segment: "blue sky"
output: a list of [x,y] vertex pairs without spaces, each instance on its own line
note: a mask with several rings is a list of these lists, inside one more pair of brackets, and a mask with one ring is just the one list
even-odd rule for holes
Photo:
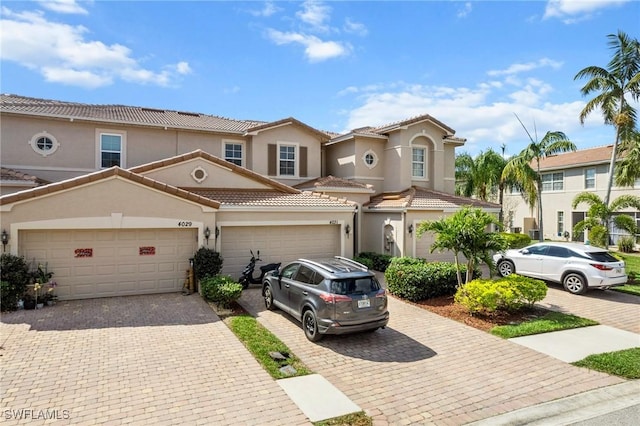
[[594,113],[582,127],[577,118],[586,101],[579,92],[585,80],[574,81],[575,74],[590,64],[606,67],[611,55],[606,36],[620,30],[637,39],[640,26],[640,2],[629,0],[465,1],[91,1],[68,0],[24,1],[3,0],[1,7],[0,86],[1,93],[97,104],[120,104],[197,112],[233,118],[270,121],[292,116],[318,129],[340,132],[364,126],[377,126],[427,113],[454,128],[457,136],[468,139],[463,151],[474,154],[506,145],[506,154],[517,154],[529,141],[515,114],[541,139],[548,130],[562,130],[580,149],[612,143],[614,130],[604,125],[600,112]]

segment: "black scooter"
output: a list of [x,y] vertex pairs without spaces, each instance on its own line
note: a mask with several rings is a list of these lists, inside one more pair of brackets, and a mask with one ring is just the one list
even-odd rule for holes
[[276,270],[280,267],[281,263],[271,263],[260,267],[261,272],[259,277],[254,278],[253,274],[255,269],[255,265],[257,261],[261,261],[260,257],[260,250],[257,251],[257,257],[250,249],[251,257],[250,262],[244,269],[239,280],[239,282],[244,290],[251,284],[262,284],[262,281],[266,273],[273,270]]

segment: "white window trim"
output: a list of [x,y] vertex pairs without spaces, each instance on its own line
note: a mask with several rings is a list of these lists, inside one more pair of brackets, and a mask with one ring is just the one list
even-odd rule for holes
[[[544,190],[544,183],[545,182],[541,181],[542,189],[541,187],[541,192],[549,193],[554,192],[558,193],[561,192],[565,192],[565,176],[564,171],[560,172],[555,172],[543,173],[541,177],[541,178],[547,175],[552,175],[552,178],[551,183],[552,189],[548,190]],[[553,183],[557,181],[553,179],[553,175],[555,175],[556,174],[562,174],[562,184],[563,188],[561,190],[553,189]]]
[[[584,168],[584,189],[587,190],[596,190],[597,188],[597,169],[594,167]],[[592,188],[587,188],[587,173],[589,170],[593,170],[594,174],[593,178],[593,182],[594,184]]]
[[226,145],[229,144],[240,145],[242,146],[241,151],[241,165],[242,167],[246,167],[246,148],[245,141],[239,140],[222,139],[222,153],[221,158],[225,160],[226,161],[228,161],[226,157]]
[[127,132],[125,131],[120,131],[105,129],[96,129],[96,168],[99,170],[105,169],[102,166],[102,160],[101,156],[102,152],[101,147],[101,135],[113,135],[121,137],[120,168],[127,168],[126,156]]
[[[376,167],[379,161],[379,157],[378,156],[373,150],[369,149],[363,154],[362,159],[363,162],[367,168],[372,169]],[[373,156],[373,160],[372,164],[368,164],[365,158],[369,155]]]
[[[564,211],[557,211],[556,214],[556,224],[557,232],[558,236],[562,236],[565,230],[565,218]],[[562,220],[560,220],[560,216],[562,216]],[[559,228],[562,227],[562,229]]]
[[[428,155],[429,151],[427,146],[423,145],[411,145],[411,174],[412,180],[421,181],[428,181],[428,172],[427,167],[428,163]],[[423,164],[423,168],[424,176],[417,176],[413,174],[413,163],[414,165],[413,156],[413,149],[422,149],[424,153]]]
[[[299,178],[299,166],[300,162],[299,153],[299,143],[289,142],[280,142],[280,140],[277,144],[277,149],[276,156],[277,154],[276,163],[277,175],[278,177],[296,179],[294,178]],[[284,175],[280,174],[280,160],[281,162],[280,154],[280,150],[281,146],[285,146],[289,147],[290,146],[294,147],[294,175]]]
[[[29,144],[34,151],[38,154],[44,157],[51,155],[56,152],[60,145],[56,138],[48,132],[44,131],[33,136],[29,142]],[[43,150],[38,147],[37,143],[40,138],[47,138],[52,141],[52,145],[51,149],[47,150]]]

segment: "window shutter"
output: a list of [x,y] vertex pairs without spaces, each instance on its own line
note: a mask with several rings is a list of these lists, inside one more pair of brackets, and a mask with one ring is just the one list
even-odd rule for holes
[[277,145],[275,144],[269,144],[268,147],[268,169],[267,174],[270,176],[277,176]]
[[307,147],[300,146],[300,160],[299,171],[300,177],[306,177],[308,176],[307,163]]

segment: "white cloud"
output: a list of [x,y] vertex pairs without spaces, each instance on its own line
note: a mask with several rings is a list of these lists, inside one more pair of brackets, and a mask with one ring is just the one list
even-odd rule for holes
[[15,13],[3,6],[0,24],[4,30],[0,33],[0,59],[17,63],[42,74],[47,81],[89,88],[99,87],[111,84],[117,79],[138,83],[171,86],[178,75],[184,75],[191,72],[189,64],[185,62],[165,66],[164,70],[158,72],[142,68],[128,47],[118,44],[108,45],[100,41],[87,39],[88,29],[80,25],[74,26],[47,20],[42,12],[29,12]]
[[298,33],[288,32],[281,32],[270,28],[267,32],[268,38],[278,45],[283,45],[292,43],[299,44],[305,47],[305,55],[310,62],[319,62],[336,57],[348,55],[351,51],[351,46],[347,44],[333,41],[324,41],[315,36]]
[[573,23],[582,20],[588,19],[595,12],[601,9],[617,6],[626,3],[631,0],[548,0],[545,10],[544,19],[551,18],[569,18],[564,20],[565,23]]
[[459,8],[457,15],[458,18],[464,18],[468,16],[472,11],[472,6],[471,2],[465,2],[463,6]]
[[354,21],[349,18],[346,18],[344,26],[344,31],[348,33],[353,33],[357,34],[361,36],[365,36],[368,34],[368,30],[364,24]]
[[490,76],[513,75],[534,70],[540,68],[546,67],[550,67],[556,69],[560,68],[564,64],[561,62],[552,60],[547,58],[544,58],[537,61],[520,64],[514,64],[510,65],[507,69],[501,70],[491,70],[486,73]]
[[[38,0],[38,3],[44,8],[54,12],[68,14],[83,14],[85,15],[89,13],[85,8],[80,5],[78,1],[74,0]],[[85,1],[85,3],[92,3],[92,1]]]
[[273,2],[269,1],[267,1],[266,3],[265,1],[263,8],[258,10],[251,10],[248,12],[254,16],[266,17],[269,17],[276,13],[280,10]]
[[322,2],[317,0],[306,0],[302,6],[302,10],[296,13],[296,16],[304,23],[311,27],[310,29],[315,31],[326,32],[328,28],[325,22],[329,21],[330,17],[331,8]]

